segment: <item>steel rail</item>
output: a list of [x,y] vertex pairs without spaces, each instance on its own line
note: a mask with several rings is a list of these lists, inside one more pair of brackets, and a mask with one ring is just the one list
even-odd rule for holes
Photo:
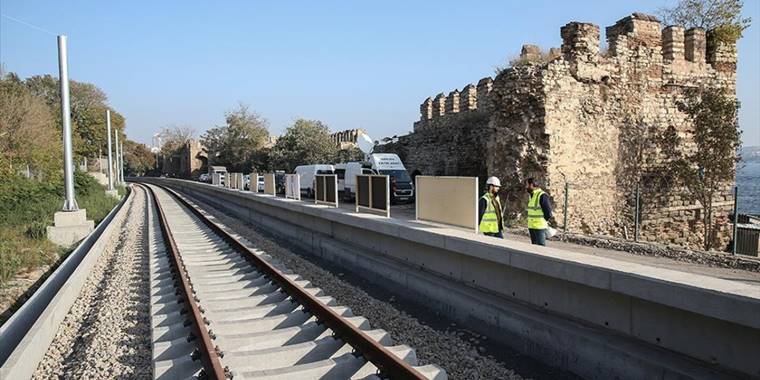
[[261,271],[285,290],[287,294],[299,302],[304,308],[335,333],[336,337],[349,344],[360,354],[379,369],[380,375],[394,379],[411,379],[422,380],[426,378],[409,364],[391,352],[385,347],[360,330],[298,285],[279,270],[261,258],[215,223],[210,220],[200,211],[173,190],[161,185],[154,185],[163,189],[188,209],[231,246],[242,253]]
[[188,277],[185,269],[185,265],[180,255],[175,241],[170,229],[163,209],[153,189],[149,186],[145,186],[149,190],[155,205],[165,245],[170,252],[170,261],[175,271],[175,278],[178,278],[181,284],[179,291],[187,304],[190,308],[192,329],[199,340],[199,350],[200,358],[204,364],[205,371],[205,375],[212,379],[222,380],[226,378],[225,368],[222,365],[209,333],[205,326],[205,320],[196,301],[191,283]]

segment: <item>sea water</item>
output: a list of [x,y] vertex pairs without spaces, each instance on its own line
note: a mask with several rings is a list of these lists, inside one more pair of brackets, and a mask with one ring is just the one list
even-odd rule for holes
[[738,188],[739,194],[738,198],[739,202],[738,206],[740,214],[753,214],[760,215],[760,161],[749,162],[741,163],[736,175],[736,181]]

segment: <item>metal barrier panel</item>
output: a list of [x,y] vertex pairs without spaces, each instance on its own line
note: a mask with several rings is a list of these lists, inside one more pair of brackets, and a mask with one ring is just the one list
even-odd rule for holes
[[416,211],[416,219],[429,221],[468,228],[478,232],[478,177],[422,176],[417,175],[416,180],[416,201],[415,205]]
[[317,175],[315,177],[315,188],[314,195],[315,203],[320,202],[320,201],[324,202],[325,198],[325,179],[323,176]]
[[285,197],[287,198],[299,200],[301,199],[300,186],[300,176],[297,174],[285,174]]
[[756,227],[755,225],[738,223],[737,228],[737,232],[736,236],[737,242],[737,253],[745,255],[758,257],[760,253],[760,227]]
[[339,207],[338,203],[337,180],[337,175],[331,174],[327,175],[315,175],[315,203],[329,204],[335,207]]
[[389,176],[385,175],[357,175],[356,188],[356,213],[361,209],[383,212],[386,217],[390,217],[390,185]]
[[264,193],[267,194],[275,196],[276,194],[275,178],[275,174],[273,173],[263,174],[264,180]]
[[370,180],[369,176],[363,175],[358,175],[356,185],[356,191],[357,213],[358,211],[358,207],[363,207],[370,208],[370,200],[369,196]]

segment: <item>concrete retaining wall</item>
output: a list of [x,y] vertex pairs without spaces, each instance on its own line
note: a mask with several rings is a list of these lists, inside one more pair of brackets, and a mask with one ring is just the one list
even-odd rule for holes
[[462,231],[356,213],[284,199],[224,189],[196,182],[168,179],[151,179],[209,203],[297,244],[312,254],[319,255],[349,269],[374,273],[377,283],[400,287],[445,314],[545,362],[590,378],[728,377],[741,374],[760,377],[760,287],[751,285],[560,250],[489,238]]

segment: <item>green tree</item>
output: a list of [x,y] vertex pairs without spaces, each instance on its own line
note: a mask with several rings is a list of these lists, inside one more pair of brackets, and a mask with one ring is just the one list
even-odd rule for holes
[[258,114],[249,110],[249,107],[243,104],[239,104],[238,109],[225,114],[226,125],[213,128],[209,130],[202,136],[201,141],[208,151],[210,161],[215,165],[225,165],[228,170],[238,172],[249,172],[253,170],[263,170],[268,166],[265,146],[269,138],[268,121]]
[[124,143],[124,163],[126,175],[133,176],[139,176],[154,171],[156,163],[155,160],[155,156],[145,144],[139,143],[125,138]]
[[334,142],[332,141],[328,127],[318,120],[313,120],[297,119],[293,125],[287,129],[284,135],[279,138],[272,150],[271,157],[272,164],[278,169],[284,169],[290,172],[294,170],[296,166],[308,164],[324,164],[333,163],[337,155],[338,149]]
[[336,154],[335,163],[342,163],[360,161],[364,160],[364,154],[359,148],[355,147],[351,147],[347,148],[338,150]]
[[160,133],[161,139],[161,153],[165,155],[171,155],[182,148],[196,136],[196,130],[187,126],[179,126],[176,125],[164,127]]
[[[103,91],[94,84],[70,81],[70,99],[72,130],[72,136],[75,155],[79,158],[84,157],[95,158],[99,152],[106,152],[107,142],[106,119],[105,115],[106,109],[111,109],[111,122],[112,130],[117,131],[121,142],[125,137],[125,120],[123,116],[109,106],[107,97]],[[62,127],[60,105],[59,80],[51,75],[38,76],[27,78],[24,83],[32,95],[40,99],[49,106],[54,117],[54,125],[60,133]]]
[[31,171],[40,174],[48,174],[59,171],[62,167],[62,150],[60,133],[51,127],[54,119],[50,110],[43,101],[31,94],[17,75],[11,73],[0,78],[0,176],[5,177],[27,170],[27,164]]
[[742,17],[741,13],[743,6],[743,0],[679,0],[675,6],[660,9],[660,13],[665,23],[672,25],[681,25],[688,28],[697,27],[707,30],[714,30],[715,35],[724,42],[732,43],[741,38],[743,31],[751,25],[751,17]]
[[665,157],[670,157],[664,167],[668,168],[676,184],[683,186],[692,201],[697,201],[701,204],[704,234],[704,249],[708,250],[714,247],[713,201],[717,195],[725,192],[734,180],[736,164],[739,160],[738,150],[741,143],[737,116],[740,105],[736,99],[730,96],[722,89],[702,89],[689,92],[679,107],[690,118],[694,128],[688,131],[689,138],[683,139],[673,127],[668,128],[660,137],[660,146]]

